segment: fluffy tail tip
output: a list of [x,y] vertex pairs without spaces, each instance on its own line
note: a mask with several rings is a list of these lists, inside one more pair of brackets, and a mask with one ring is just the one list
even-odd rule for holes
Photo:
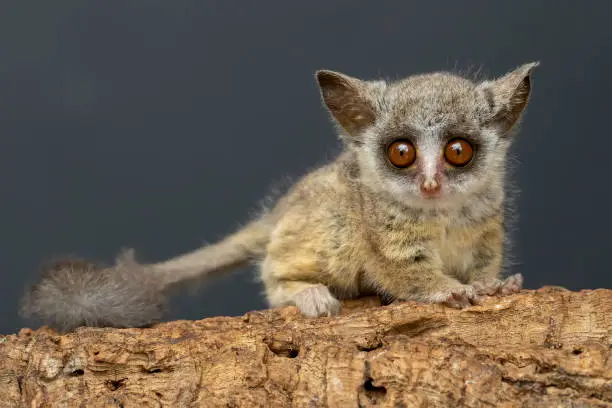
[[50,262],[43,266],[39,281],[27,289],[21,303],[21,315],[25,318],[35,318],[47,325],[61,332],[70,331],[80,326],[101,327],[145,327],[161,320],[166,309],[166,297],[147,268],[138,264],[134,259],[132,250],[121,253],[114,267],[105,268],[89,261],[81,259],[69,259]]

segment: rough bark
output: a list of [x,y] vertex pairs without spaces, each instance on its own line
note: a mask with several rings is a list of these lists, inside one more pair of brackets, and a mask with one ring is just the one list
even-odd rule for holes
[[349,303],[340,317],[309,320],[300,317],[294,308],[250,312],[241,317],[218,317],[195,321],[175,321],[144,329],[113,329],[83,328],[63,336],[44,328],[34,331],[24,328],[19,334],[0,337],[0,405],[8,407],[290,407],[612,407],[612,382],[611,335],[612,289],[574,292],[556,288],[545,288],[502,298],[492,298],[483,305],[457,311],[443,306],[405,303],[382,307],[372,298]]

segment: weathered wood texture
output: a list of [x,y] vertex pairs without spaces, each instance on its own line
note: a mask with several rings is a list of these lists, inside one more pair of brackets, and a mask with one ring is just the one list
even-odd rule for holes
[[24,329],[17,335],[0,337],[0,406],[5,407],[421,407],[612,407],[612,381],[611,334],[612,290],[572,292],[556,288],[544,288],[507,297],[489,299],[484,305],[462,310],[412,303],[379,306],[374,298],[351,303],[339,318],[302,319],[293,308],[252,312],[240,317],[219,317],[196,321],[174,321],[146,329],[104,329],[86,328],[61,336],[45,328],[35,331]]

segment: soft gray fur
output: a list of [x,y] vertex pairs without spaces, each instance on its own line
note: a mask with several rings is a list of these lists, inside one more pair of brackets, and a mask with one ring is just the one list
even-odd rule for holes
[[40,282],[30,288],[23,299],[22,308],[22,316],[27,317],[36,316],[44,321],[47,325],[61,331],[68,331],[81,326],[143,327],[158,321],[162,318],[165,308],[166,298],[159,285],[145,269],[133,261],[133,253],[127,252],[118,257],[115,267],[104,268],[84,260],[65,260],[52,262],[44,266]]

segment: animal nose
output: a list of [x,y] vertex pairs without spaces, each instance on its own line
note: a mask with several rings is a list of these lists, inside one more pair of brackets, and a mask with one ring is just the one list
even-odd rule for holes
[[422,183],[420,187],[421,192],[425,195],[431,196],[432,195],[436,195],[440,192],[441,188],[441,186],[439,182],[435,179],[427,179],[422,182]]

